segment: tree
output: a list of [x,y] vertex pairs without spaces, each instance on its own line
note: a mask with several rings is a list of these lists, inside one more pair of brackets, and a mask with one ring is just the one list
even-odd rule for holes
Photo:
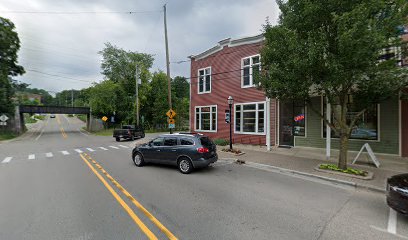
[[115,111],[119,117],[123,118],[126,114],[118,108],[120,100],[119,96],[123,95],[123,92],[119,84],[109,80],[105,80],[100,83],[96,84],[91,88],[89,93],[90,95],[89,102],[90,100],[90,106],[92,109],[92,114],[98,117],[108,116],[112,116]]
[[15,76],[20,75],[24,73],[23,67],[17,64],[17,53],[20,47],[20,41],[17,33],[15,30],[15,26],[10,20],[0,17],[0,113],[6,113],[13,114],[13,105],[12,101],[13,93],[13,89],[11,83],[12,81],[11,76]]
[[148,102],[150,102],[150,106],[143,108],[144,111],[147,115],[153,125],[153,126],[158,125],[167,125],[167,118],[165,114],[168,110],[168,102],[167,98],[168,94],[167,83],[167,78],[166,74],[161,71],[159,72],[155,72],[150,83],[151,90],[148,96]]
[[174,100],[173,101],[173,108],[176,112],[177,113],[176,118],[176,126],[182,128],[187,125],[188,127],[189,111],[189,104],[190,90],[190,86],[188,82],[185,77],[177,76],[172,81],[172,95]]
[[116,98],[121,98],[121,102],[128,104],[123,104],[123,108],[118,109],[118,111],[127,112],[126,119],[127,122],[135,122],[136,110],[135,102],[136,102],[135,90],[136,86],[136,66],[139,70],[139,76],[142,84],[139,87],[139,103],[140,109],[146,108],[150,103],[147,102],[147,95],[149,92],[149,80],[151,77],[149,70],[152,67],[154,59],[152,55],[148,54],[128,51],[126,51],[107,42],[104,49],[98,53],[103,57],[101,66],[102,72],[105,76],[105,79],[112,81],[119,84],[122,90],[123,94]]
[[[286,100],[305,101],[311,109],[321,117],[340,138],[340,149],[338,167],[344,170],[347,166],[348,142],[353,128],[364,112],[374,104],[379,103],[398,93],[402,87],[407,85],[407,69],[399,68],[397,55],[389,55],[384,58],[384,52],[393,47],[400,49],[404,47],[399,35],[399,26],[407,25],[407,0],[314,0],[310,1],[298,0],[277,0],[281,13],[278,25],[272,27],[268,20],[264,28],[265,44],[261,52],[262,69],[259,75],[254,70],[255,77],[268,97]],[[327,118],[321,110],[312,105],[311,97],[324,95],[329,103],[339,107],[333,108],[332,120]],[[353,96],[353,102],[361,110],[353,116],[347,114],[352,107],[348,103],[349,96]]]

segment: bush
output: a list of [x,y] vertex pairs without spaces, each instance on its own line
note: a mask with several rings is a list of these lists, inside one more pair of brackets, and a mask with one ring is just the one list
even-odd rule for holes
[[45,118],[45,116],[38,115],[34,115],[34,118],[38,120],[44,120]]
[[225,139],[214,139],[213,142],[217,145],[221,146],[225,146],[229,145],[229,140]]
[[337,165],[333,164],[320,164],[319,167],[319,169],[323,169],[335,171],[341,172],[349,174],[357,175],[362,176],[367,176],[368,172],[367,171],[350,168],[348,168],[345,170],[340,169]]
[[72,114],[67,114],[68,117],[74,117],[74,115]]

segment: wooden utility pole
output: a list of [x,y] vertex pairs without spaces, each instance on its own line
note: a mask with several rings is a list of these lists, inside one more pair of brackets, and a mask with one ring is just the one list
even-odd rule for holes
[[[167,77],[168,83],[168,95],[169,109],[172,109],[171,92],[171,85],[170,68],[169,55],[168,42],[167,29],[166,10],[166,3],[163,7],[164,11],[164,22],[165,38],[166,56]],[[170,127],[170,133],[172,133],[172,129]]]
[[137,65],[136,64],[135,77],[135,81],[136,87],[135,85],[136,102],[136,126],[139,126],[139,104],[138,91],[139,75],[139,69]]

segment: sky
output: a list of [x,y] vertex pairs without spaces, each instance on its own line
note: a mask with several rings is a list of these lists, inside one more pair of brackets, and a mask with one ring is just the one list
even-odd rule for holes
[[267,16],[272,24],[276,23],[279,13],[275,0],[130,0],[27,0],[23,1],[9,0],[1,0],[0,5],[0,16],[9,19],[14,23],[21,42],[21,47],[18,56],[19,64],[25,68],[26,72],[23,76],[15,77],[18,81],[29,83],[31,87],[41,88],[56,92],[68,89],[81,89],[91,86],[93,82],[100,82],[104,77],[100,72],[101,56],[97,53],[102,50],[107,42],[129,51],[153,54],[155,59],[152,71],[162,70],[166,72],[163,14],[163,5],[167,2],[167,18],[171,77],[180,76],[190,77],[190,65],[188,56],[200,53],[216,45],[220,40],[231,37],[232,39],[260,34]]

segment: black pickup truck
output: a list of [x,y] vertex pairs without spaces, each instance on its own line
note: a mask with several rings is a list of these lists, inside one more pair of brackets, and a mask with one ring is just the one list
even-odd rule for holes
[[115,129],[113,133],[113,137],[119,142],[122,139],[129,139],[133,141],[136,138],[144,138],[145,136],[144,130],[142,127],[133,125],[123,125],[121,129]]

